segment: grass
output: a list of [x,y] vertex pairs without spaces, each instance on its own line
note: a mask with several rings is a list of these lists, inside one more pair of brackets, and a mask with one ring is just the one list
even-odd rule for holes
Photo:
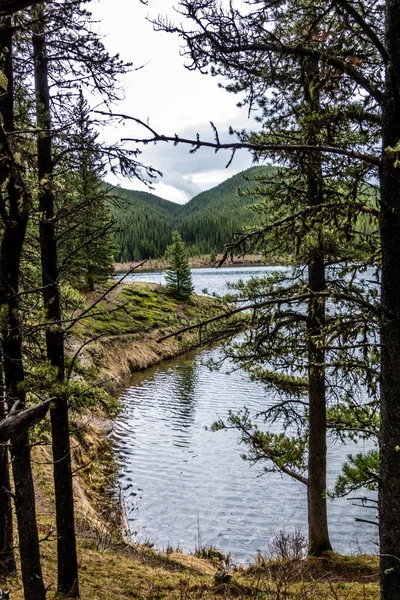
[[[259,598],[265,600],[379,600],[377,577],[377,560],[370,557],[347,558],[343,571],[343,558],[332,554],[327,564],[324,559],[311,559],[300,561],[282,561],[278,568],[275,560],[269,567],[267,560],[262,570],[253,567],[233,569],[225,579],[214,566],[200,559],[177,554],[161,555],[146,549],[124,547],[117,544],[103,552],[96,551],[93,541],[78,539],[81,598],[87,600],[126,600],[134,598],[142,600],[191,600],[216,598]],[[48,597],[53,599],[56,586],[55,540],[51,539],[42,544],[45,583],[49,588]],[[14,578],[2,583],[4,589],[12,589],[11,600],[19,600],[23,598],[20,580]],[[349,578],[349,565],[353,563],[357,566]]]
[[117,335],[148,331],[153,328],[178,328],[209,316],[209,311],[216,312],[217,304],[211,299],[193,294],[188,300],[180,300],[168,294],[165,287],[155,284],[140,282],[121,285],[117,293],[112,293],[110,298],[106,298],[95,310],[95,316],[84,320],[75,330],[75,334],[81,337],[100,334]]
[[[73,450],[74,485],[81,598],[87,600],[206,600],[214,599],[273,600],[379,600],[378,559],[372,556],[341,556],[332,552],[321,558],[281,558],[274,548],[273,557],[259,555],[254,565],[247,567],[236,567],[214,547],[199,547],[192,557],[169,548],[164,553],[145,546],[127,544],[121,540],[118,498],[111,502],[108,492],[113,480],[113,463],[104,425],[97,415],[86,415],[84,419],[73,421],[75,436],[72,440]],[[44,579],[47,587],[49,600],[55,598],[57,577],[54,496],[50,450],[48,446],[36,446],[33,454],[37,497],[37,507]],[[0,589],[11,589],[11,600],[22,600],[23,596],[20,574],[16,577],[0,582]]]
[[[378,600],[378,558],[371,556],[343,557],[332,552],[321,558],[279,558],[274,551],[274,558],[260,555],[254,565],[247,567],[236,567],[214,547],[198,548],[194,556],[188,556],[169,548],[163,553],[144,546],[126,544],[121,539],[117,498],[111,504],[108,491],[113,479],[113,463],[104,425],[97,415],[86,415],[85,419],[72,422],[77,435],[72,439],[73,453],[75,508],[77,519],[77,537],[81,600],[203,600],[215,599],[304,600]],[[33,454],[37,497],[37,507],[44,579],[47,587],[49,600],[55,598],[57,576],[54,499],[50,450],[48,446],[36,446]],[[16,577],[0,582],[0,589],[11,589],[11,600],[22,600],[23,596],[20,574]]]
[[[129,377],[132,372],[144,369],[165,359],[174,357],[201,344],[198,329],[160,342],[162,337],[189,325],[197,323],[219,313],[221,309],[219,302],[214,299],[194,294],[187,300],[180,300],[168,294],[165,287],[155,284],[136,282],[131,284],[125,284],[105,298],[95,309],[92,317],[86,318],[75,326],[70,352],[72,356],[80,346],[89,342],[80,354],[81,363],[85,366],[94,365],[99,371],[98,384],[114,394]],[[207,332],[202,329],[201,343],[207,342]],[[209,340],[213,336],[210,329]]]

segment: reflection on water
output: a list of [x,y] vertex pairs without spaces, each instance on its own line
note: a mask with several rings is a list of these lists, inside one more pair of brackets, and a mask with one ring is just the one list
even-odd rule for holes
[[[247,374],[240,371],[229,373],[227,366],[220,372],[211,372],[203,363],[211,357],[217,358],[219,349],[188,355],[137,374],[122,399],[123,411],[115,425],[115,445],[120,468],[119,477],[130,525],[138,540],[154,542],[157,547],[178,546],[187,551],[193,550],[200,532],[202,544],[216,546],[239,562],[251,560],[259,550],[265,551],[273,532],[285,527],[288,532],[298,525],[306,532],[306,491],[303,485],[275,473],[260,477],[261,472],[241,459],[242,446],[238,445],[236,430],[213,432],[204,429],[219,417],[225,418],[229,409],[238,410],[246,404],[252,413],[258,412],[268,401],[263,386],[250,380]],[[355,517],[367,518],[362,510],[344,498],[329,503],[329,517],[331,538],[336,550],[341,552],[376,551],[377,530],[373,525],[355,522]],[[363,445],[329,446],[328,479],[331,487],[348,453],[363,451]]]

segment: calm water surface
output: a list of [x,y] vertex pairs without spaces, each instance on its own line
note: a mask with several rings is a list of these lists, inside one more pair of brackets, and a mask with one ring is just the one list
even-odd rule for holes
[[[251,277],[257,277],[264,276],[275,271],[282,271],[285,267],[271,267],[256,266],[252,267],[225,267],[217,269],[213,267],[192,269],[192,280],[195,292],[200,294],[205,293],[222,295],[228,292],[228,282],[234,283],[242,279],[246,281]],[[126,282],[139,281],[143,281],[151,283],[165,284],[164,271],[153,271],[149,272],[140,272],[134,273],[126,277]]]
[[[123,409],[115,425],[114,439],[119,467],[119,480],[131,530],[138,541],[151,541],[160,549],[170,545],[191,552],[198,544],[215,545],[238,562],[251,561],[259,550],[266,552],[270,538],[281,528],[291,532],[298,524],[306,533],[306,491],[303,485],[276,473],[260,476],[260,468],[242,460],[243,447],[238,444],[238,434],[234,431],[209,432],[205,428],[218,418],[226,416],[229,409],[237,410],[247,405],[254,414],[274,399],[267,395],[263,386],[250,380],[247,374],[241,371],[231,372],[227,363],[220,372],[210,371],[205,363],[211,358],[218,358],[219,349],[196,352],[136,374],[121,400]],[[370,512],[354,506],[352,501],[342,499],[329,502],[329,517],[331,540],[339,552],[376,551],[377,532],[374,526],[354,521],[356,517],[371,518]],[[272,268],[200,269],[192,271],[196,288],[223,293],[227,281],[252,276],[271,269]],[[346,455],[366,449],[363,444],[329,446],[329,486],[333,484]],[[140,280],[157,281],[158,273],[140,274]]]

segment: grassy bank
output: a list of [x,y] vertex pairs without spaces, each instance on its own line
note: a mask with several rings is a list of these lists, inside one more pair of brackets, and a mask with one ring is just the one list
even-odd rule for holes
[[[198,558],[177,553],[163,554],[144,548],[127,546],[113,541],[106,549],[96,548],[95,541],[81,536],[78,541],[81,598],[87,600],[126,600],[134,598],[141,600],[192,600],[216,598],[254,598],[266,600],[378,600],[379,594],[377,579],[377,561],[367,557],[345,558],[332,554],[324,559],[262,561],[252,567],[223,570],[220,565]],[[56,584],[56,556],[54,540],[48,540],[42,544],[42,551],[45,583],[49,586],[48,598],[53,598]],[[18,580],[13,579],[4,583],[12,590],[11,600],[23,600],[22,591]]]
[[[378,560],[372,557],[347,558],[331,554],[323,559],[298,560],[279,557],[260,557],[256,564],[247,568],[233,568],[228,559],[212,549],[201,549],[197,556],[186,556],[170,549],[160,552],[121,540],[121,506],[117,495],[109,493],[114,481],[115,472],[112,448],[107,436],[113,424],[105,411],[99,413],[99,407],[94,407],[83,415],[77,411],[71,422],[74,487],[81,597],[86,600],[126,600],[134,598],[141,600],[191,600],[217,598],[262,598],[266,600],[377,600],[379,596],[377,580]],[[92,370],[98,384],[113,392],[129,380],[130,373],[179,354],[199,344],[199,335],[196,330],[160,343],[159,339],[171,332],[224,310],[214,300],[194,295],[187,301],[172,299],[161,286],[150,284],[133,283],[114,290],[97,305],[93,315],[77,323],[69,343],[69,356],[79,355],[82,372]],[[38,516],[45,583],[48,587],[48,598],[54,598],[57,579],[55,517],[51,455],[44,428],[35,441],[44,440],[44,444],[35,446],[33,450]],[[20,576],[0,583],[0,588],[11,590],[10,600],[21,600],[23,596]],[[88,298],[88,304],[99,299],[99,293]],[[214,338],[216,333],[210,330],[208,336]]]
[[[221,313],[224,309],[215,299],[193,294],[186,300],[180,300],[166,293],[166,288],[156,284],[136,282],[121,286],[108,295],[95,309],[93,316],[83,319],[75,328],[68,352],[71,356],[82,348],[78,355],[83,366],[93,365],[99,371],[97,384],[112,393],[119,389],[132,372],[144,369],[166,359],[174,357],[212,338],[212,329],[202,330],[201,339],[198,329],[163,341],[159,341],[168,334]],[[93,296],[87,300],[93,302],[97,296]]]

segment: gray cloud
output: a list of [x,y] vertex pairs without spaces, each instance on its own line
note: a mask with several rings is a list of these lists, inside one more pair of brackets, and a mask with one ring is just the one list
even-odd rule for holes
[[[190,153],[191,145],[181,144],[175,146],[171,143],[159,143],[152,146],[145,146],[143,149],[143,157],[146,161],[147,156],[154,166],[158,168],[162,171],[177,170],[185,174],[199,173],[210,170],[215,170],[224,169],[229,161],[231,155],[229,151],[220,150],[216,153],[213,149],[202,147],[194,153]],[[176,132],[180,137],[190,139],[196,139],[196,135],[199,134],[201,140],[214,142],[214,135],[209,123],[200,123],[186,128],[178,132],[173,131],[169,132],[162,132],[168,135],[174,135]],[[239,171],[248,167],[251,162],[251,157],[248,151],[243,150],[237,152],[234,158],[232,166],[233,170]],[[234,142],[236,139],[228,134],[229,124],[224,123],[219,126],[219,134],[221,142]]]
[[183,177],[182,173],[177,171],[171,171],[167,170],[161,181],[165,184],[173,187],[185,193],[189,199],[201,192],[202,188],[190,178]]
[[[154,180],[154,193],[166,198],[180,203],[190,199],[199,193],[209,189],[233,175],[250,167],[252,163],[252,156],[248,151],[242,150],[236,152],[231,164],[227,167],[231,157],[231,152],[222,150],[216,153],[213,149],[204,147],[199,149],[194,153],[190,153],[191,146],[186,144],[177,144],[160,142],[156,144],[138,145],[142,152],[140,159],[143,164],[150,165],[162,172],[163,176]],[[188,139],[196,139],[196,135],[199,134],[200,139],[206,141],[214,141],[214,133],[209,123],[198,123],[184,128],[178,132],[165,130],[158,132],[169,136],[177,133],[180,137]],[[245,123],[236,118],[236,122],[222,123],[218,128],[219,135],[221,142],[234,142],[235,138],[229,135],[229,125],[238,128],[243,128]],[[135,181],[129,182],[120,180],[118,184],[135,189],[146,189]],[[142,130],[138,135],[138,129],[133,133],[124,131],[124,137],[145,135]],[[166,190],[164,185],[179,191],[175,196],[173,189]],[[129,142],[125,145],[129,148]]]
[[[254,126],[247,118],[246,110],[237,108],[237,103],[241,98],[218,87],[218,79],[185,69],[178,37],[155,32],[150,22],[144,18],[148,14],[153,18],[162,13],[172,20],[176,19],[176,0],[152,0],[145,6],[138,2],[132,4],[130,18],[121,20],[120,16],[125,9],[126,0],[100,0],[92,7],[101,32],[107,36],[107,46],[112,53],[117,52],[136,65],[146,64],[145,68],[134,71],[124,79],[125,97],[119,106],[114,108],[115,112],[137,117],[150,123],[158,132],[168,135],[178,134],[184,137],[195,138],[197,132],[202,139],[213,141],[214,135],[207,119],[211,119],[217,126],[222,140],[233,140],[228,134],[229,125],[239,129]],[[250,166],[251,162],[250,154],[244,151],[237,152],[230,169],[224,169],[230,158],[229,152],[218,152],[203,148],[194,154],[189,154],[190,147],[168,144],[141,146],[142,154],[140,158],[143,163],[150,164],[164,173],[163,184],[156,186],[160,194],[172,199],[176,189],[176,200],[180,202]],[[109,132],[102,132],[102,138],[110,142],[120,143],[121,138],[147,137],[147,133],[143,128],[135,127],[133,120],[122,123],[110,122]],[[109,175],[108,180],[135,189],[143,189],[140,182],[118,179]],[[129,143],[127,147],[133,148],[137,145]],[[97,105],[97,99],[93,99],[93,104]]]
[[[175,146],[171,143],[160,143],[153,145],[149,144],[143,147],[141,157],[144,163],[149,164],[160,170],[163,174],[162,182],[183,191],[189,199],[198,193],[215,185],[215,171],[221,171],[221,176],[217,178],[221,181],[230,177],[236,173],[250,167],[252,163],[252,158],[249,152],[244,150],[237,151],[232,162],[227,169],[226,167],[231,157],[231,152],[222,150],[216,153],[212,148],[201,148],[194,153],[190,153],[191,145],[179,144]],[[195,139],[198,133],[201,140],[214,141],[214,135],[209,123],[199,123],[176,132],[181,138]],[[231,142],[235,139],[228,134],[229,125],[225,123],[219,127],[219,135],[222,142]],[[175,135],[174,131],[162,131],[167,135]],[[243,123],[231,123],[232,126],[243,126]],[[196,181],[196,174],[203,176]],[[209,172],[210,178],[206,177]]]

